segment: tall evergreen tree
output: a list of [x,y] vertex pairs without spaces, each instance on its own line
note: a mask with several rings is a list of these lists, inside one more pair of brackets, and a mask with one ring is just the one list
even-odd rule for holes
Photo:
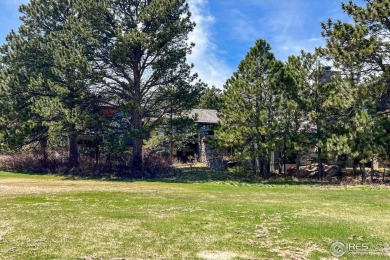
[[289,131],[289,140],[294,144],[293,148],[298,154],[309,150],[315,148],[317,152],[317,159],[319,171],[318,177],[322,179],[324,170],[323,165],[330,153],[336,153],[337,149],[341,150],[340,145],[338,147],[329,145],[331,139],[345,132],[346,126],[346,122],[345,118],[348,113],[350,107],[353,103],[353,94],[347,84],[340,84],[343,82],[336,80],[340,75],[329,67],[323,66],[319,60],[317,55],[308,53],[302,51],[300,57],[290,56],[285,68],[293,79],[293,85],[289,94],[293,103],[293,110],[287,114],[293,113],[293,131]]
[[[333,60],[336,67],[341,71],[344,84],[348,84],[353,94],[354,102],[350,109],[349,117],[346,121],[349,133],[341,139],[350,150],[355,163],[363,163],[373,158],[378,151],[387,149],[390,145],[383,136],[388,136],[390,132],[388,128],[389,123],[388,111],[390,107],[389,99],[390,95],[389,53],[390,44],[388,40],[390,36],[389,16],[390,0],[365,0],[366,6],[360,6],[351,1],[346,4],[342,4],[342,9],[355,20],[353,24],[340,21],[333,22],[330,18],[326,23],[322,23],[323,35],[327,41],[326,48],[319,48],[318,52],[322,55]],[[361,165],[363,181],[365,178],[365,168]],[[333,146],[337,142],[333,140]]]
[[193,29],[195,25],[190,19],[189,5],[183,0],[155,0],[151,1],[139,0],[109,0],[107,1],[98,1],[90,7],[93,22],[92,23],[96,38],[101,44],[95,53],[95,69],[99,70],[104,77],[99,89],[100,93],[118,104],[122,112],[130,117],[132,129],[127,134],[133,139],[132,164],[135,171],[142,171],[142,154],[143,142],[148,132],[167,114],[169,114],[171,106],[167,89],[172,85],[179,86],[187,91],[177,100],[197,90],[198,85],[192,84],[197,76],[190,72],[192,66],[187,64],[186,55],[190,53],[192,45],[188,43],[188,35]]
[[[77,166],[79,157],[77,142],[78,132],[84,127],[88,117],[88,111],[93,103],[93,96],[90,89],[94,81],[94,75],[87,56],[91,54],[88,44],[91,40],[85,38],[87,28],[83,23],[83,7],[85,1],[55,0],[32,0],[29,4],[20,6],[22,24],[18,33],[11,32],[7,39],[7,43],[2,47],[3,60],[7,67],[8,77],[14,79],[9,81],[9,89],[8,96],[14,99],[11,106],[17,111],[22,105],[27,108],[24,112],[24,117],[19,117],[18,120],[22,119],[26,126],[30,124],[36,125],[51,134],[65,132],[69,141],[69,160],[70,166]],[[36,128],[26,127],[32,133],[36,133]]]
[[305,107],[306,106],[305,99],[307,97],[308,83],[306,80],[306,72],[301,57],[290,56],[284,66],[285,74],[283,79],[279,83],[282,90],[281,100],[279,104],[280,117],[278,119],[278,137],[277,150],[281,154],[279,169],[281,172],[282,167],[285,175],[287,175],[287,170],[286,165],[289,158],[295,157],[297,165],[297,169],[299,172],[299,165],[300,157],[304,154],[306,154],[309,147],[308,136],[310,132],[306,123],[307,121]]
[[254,169],[257,169],[264,178],[269,177],[270,171],[270,155],[275,147],[275,131],[277,127],[275,118],[278,118],[278,103],[280,99],[279,79],[283,64],[276,60],[271,50],[271,46],[265,40],[258,40],[248,53],[245,58],[240,64],[236,73],[226,82],[222,96],[222,103],[220,119],[221,121],[221,128],[217,131],[216,135],[222,145],[234,147],[236,155],[244,159],[251,159],[254,165]]

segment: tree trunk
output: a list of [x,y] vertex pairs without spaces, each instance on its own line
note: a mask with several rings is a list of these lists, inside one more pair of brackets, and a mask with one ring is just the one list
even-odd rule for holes
[[359,161],[359,160],[355,158],[354,160],[353,158],[353,177],[355,178],[357,173],[357,169]]
[[48,166],[48,155],[47,148],[48,144],[48,140],[46,137],[44,138],[40,141],[41,150],[42,154],[42,167],[46,169]]
[[95,165],[98,166],[99,166],[100,151],[99,147],[100,149],[100,143],[98,139],[98,136],[96,136],[95,139]]
[[[170,162],[173,163],[173,149],[174,151],[173,144],[173,130],[174,132],[173,123],[173,101],[171,98],[170,120],[169,123],[169,132],[170,130],[169,137],[169,148]],[[201,143],[201,139],[199,143],[200,145]]]
[[278,165],[278,174],[281,175],[282,175],[282,165],[279,160]]
[[354,178],[356,175],[357,170],[357,166],[354,162],[353,165],[352,172]]
[[286,142],[287,142],[286,138],[286,134],[284,135],[283,146],[283,166],[285,178],[289,177],[287,175],[286,163],[287,159],[287,151]]
[[142,173],[143,171],[143,161],[142,154],[143,140],[142,138],[138,138],[134,140],[133,145],[133,154],[132,167],[135,172],[139,172]]
[[132,115],[132,119],[133,127],[136,132],[136,136],[134,137],[133,138],[132,161],[132,168],[134,173],[142,173],[143,171],[143,158],[142,154],[143,146],[142,125],[142,119],[140,114],[138,113],[133,113]]
[[270,165],[269,161],[261,160],[260,167],[260,175],[265,179],[269,178],[270,166]]
[[324,174],[323,162],[322,157],[322,148],[318,148],[318,176],[319,180],[323,180]]
[[284,149],[283,154],[283,169],[285,177],[286,178],[288,177],[286,165],[287,162],[286,149]]
[[374,160],[376,159],[372,159],[371,164],[371,172],[370,173],[371,183],[373,183],[374,179]]
[[259,177],[260,175],[263,179],[264,177],[264,162],[260,157],[259,162]]
[[319,179],[322,180],[323,180],[324,175],[323,166],[322,160],[321,160],[318,165]]
[[[298,152],[296,160],[296,175],[299,176],[300,172],[300,156]],[[292,178],[292,173],[291,176]]]
[[131,116],[132,126],[136,136],[133,136],[132,163],[132,167],[133,173],[143,173],[143,157],[142,153],[143,149],[143,131],[142,118],[143,120],[142,103],[141,78],[141,61],[143,53],[140,45],[134,47],[133,50],[134,59],[132,65],[133,82],[132,91],[133,100],[132,101],[132,107],[130,112]]
[[271,162],[269,159],[266,163],[266,177],[267,179],[271,177]]
[[255,177],[257,174],[257,161],[258,160],[254,159],[252,161],[253,173]]
[[382,180],[384,184],[385,182],[385,175],[387,167],[387,163],[385,163],[385,167],[382,175]]
[[256,177],[258,172],[259,172],[259,176],[261,176],[260,161],[260,157],[256,157],[255,153],[256,154],[257,152],[258,144],[256,141],[253,145],[253,149],[252,151],[254,155],[253,157],[254,173]]
[[69,136],[69,167],[71,168],[79,166],[79,151],[77,142],[78,134],[75,128],[75,126],[73,126],[70,131]]
[[361,177],[362,180],[361,183],[364,184],[366,183],[366,173],[364,164],[360,163],[360,167]]
[[173,152],[174,148],[173,150],[173,140],[172,133],[169,138],[170,139],[169,142],[169,153],[170,163],[172,164],[174,159]]

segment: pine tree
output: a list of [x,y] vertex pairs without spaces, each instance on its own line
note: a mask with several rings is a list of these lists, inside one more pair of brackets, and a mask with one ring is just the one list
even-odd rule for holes
[[278,119],[277,151],[279,151],[281,155],[279,162],[279,168],[280,174],[283,167],[284,175],[287,176],[287,170],[286,166],[288,157],[295,157],[297,165],[297,169],[299,172],[299,163],[301,155],[305,154],[309,148],[307,140],[308,130],[305,124],[305,104],[304,99],[306,96],[307,87],[304,75],[305,71],[302,66],[300,57],[290,56],[284,66],[284,74],[279,83],[282,91],[278,109],[280,116]]
[[360,66],[363,64],[362,73],[367,74],[381,72],[384,80],[388,79],[389,75],[389,64],[388,64],[390,44],[387,39],[390,35],[390,28],[388,20],[390,15],[390,0],[364,0],[367,6],[361,7],[350,0],[348,4],[342,3],[342,10],[354,19],[354,24],[347,23],[340,21],[334,22],[330,18],[326,23],[322,22],[323,34],[327,41],[326,49],[322,51],[333,56],[336,66],[342,66],[346,64]]
[[192,31],[195,25],[190,19],[189,5],[183,0],[155,0],[151,1],[139,0],[109,0],[107,1],[98,1],[90,6],[91,22],[95,34],[94,38],[100,43],[95,53],[95,67],[103,76],[103,82],[97,90],[108,99],[117,103],[123,113],[129,116],[131,123],[131,128],[127,135],[133,139],[132,158],[132,164],[135,171],[142,171],[142,154],[143,142],[147,134],[165,115],[169,114],[171,105],[167,93],[167,88],[173,85],[179,86],[187,91],[179,98],[182,99],[197,88],[193,83],[197,76],[190,72],[192,66],[188,65],[186,61],[186,55],[190,53],[192,45],[188,43],[188,33]]
[[275,118],[278,117],[277,105],[280,99],[278,86],[279,80],[279,75],[282,69],[282,63],[276,60],[271,51],[270,45],[265,40],[258,40],[255,45],[250,50],[243,61],[239,65],[238,70],[226,83],[224,87],[225,89],[221,97],[222,101],[220,120],[221,127],[216,134],[217,138],[223,146],[233,147],[237,156],[241,159],[248,159],[252,160],[254,166],[255,172],[259,171],[262,177],[268,178],[270,173],[270,155],[275,147],[275,131],[277,127]]
[[[314,148],[317,152],[318,172],[318,177],[322,180],[324,173],[323,165],[329,157],[341,151],[341,145],[337,146],[330,145],[332,138],[339,137],[346,132],[346,119],[349,110],[353,102],[353,93],[347,84],[343,84],[343,80],[337,80],[341,76],[329,67],[322,65],[317,55],[308,53],[302,51],[300,57],[290,56],[286,66],[288,74],[293,78],[291,92],[287,92],[291,98],[290,102],[293,109],[287,112],[287,116],[293,113],[293,127],[289,137],[294,151],[298,153],[304,153]],[[345,146],[342,147],[345,151]]]
[[[88,112],[93,104],[94,97],[89,89],[94,84],[95,76],[89,62],[89,58],[91,54],[89,46],[90,38],[85,38],[87,28],[83,22],[83,5],[86,1],[77,1],[63,0],[59,1],[49,0],[32,0],[29,4],[20,6],[22,24],[18,33],[12,32],[7,39],[7,43],[2,47],[3,60],[7,68],[7,74],[10,79],[8,96],[13,98],[11,106],[16,112],[22,105],[27,108],[24,113],[25,117],[17,118],[25,123],[21,126],[30,124],[38,126],[51,135],[57,135],[63,132],[67,133],[69,144],[69,163],[71,167],[78,165],[79,155],[77,143],[78,131],[82,130],[90,117]],[[29,132],[36,135],[36,127]]]
[[326,48],[319,48],[318,52],[322,55],[333,60],[335,65],[341,72],[344,84],[349,86],[354,101],[348,113],[349,117],[345,119],[347,132],[338,137],[334,136],[330,146],[335,148],[337,142],[339,147],[343,146],[349,149],[354,162],[354,170],[357,163],[361,163],[362,180],[365,181],[365,172],[363,164],[373,158],[379,151],[387,149],[390,145],[383,136],[387,136],[389,132],[387,112],[390,106],[388,101],[390,96],[389,51],[390,45],[387,39],[390,35],[390,29],[388,21],[390,6],[390,0],[365,0],[366,6],[362,7],[351,1],[346,4],[342,4],[342,9],[355,20],[353,24],[340,21],[333,22],[330,18],[326,23],[322,23],[323,35],[327,41]]

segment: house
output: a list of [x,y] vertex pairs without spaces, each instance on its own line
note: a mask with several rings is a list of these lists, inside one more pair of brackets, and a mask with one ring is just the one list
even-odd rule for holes
[[198,160],[201,162],[206,162],[210,154],[214,153],[214,150],[207,144],[206,140],[214,135],[214,131],[219,121],[218,114],[217,110],[207,109],[193,109],[189,112],[188,116],[194,118],[197,125],[198,133],[197,139],[198,141],[195,147],[194,153],[198,156]]
[[[210,153],[214,151],[206,142],[206,140],[214,135],[214,131],[219,121],[218,117],[218,113],[216,110],[208,109],[192,109],[185,114],[190,118],[193,118],[196,124],[197,134],[196,138],[197,142],[192,145],[188,145],[187,151],[178,151],[175,157],[176,157],[182,161],[187,161],[187,157],[192,156],[203,162],[207,161],[209,152]],[[116,105],[108,105],[104,104],[97,107],[95,112],[107,119],[117,121],[116,128],[118,128],[118,133],[130,125],[124,124],[121,120],[124,116]],[[95,147],[97,152],[103,140],[103,137],[92,131],[92,132],[79,135],[78,140],[78,144],[84,146]],[[126,142],[131,146],[132,142]]]

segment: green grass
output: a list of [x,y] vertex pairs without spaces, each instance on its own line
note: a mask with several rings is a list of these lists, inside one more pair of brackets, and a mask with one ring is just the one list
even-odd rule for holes
[[[0,172],[0,259],[202,259],[332,259],[330,248],[334,240],[346,243],[367,243],[372,251],[377,245],[390,242],[390,189],[385,187],[358,186],[354,187],[307,185],[290,185],[286,182],[260,183],[236,182],[222,176],[213,177],[211,172],[192,172],[201,176],[201,182],[191,182],[188,175],[182,179],[148,182],[133,181],[71,180],[64,177],[20,174]],[[349,251],[342,259],[390,259],[390,255],[353,255]],[[208,178],[220,181],[207,182]]]

